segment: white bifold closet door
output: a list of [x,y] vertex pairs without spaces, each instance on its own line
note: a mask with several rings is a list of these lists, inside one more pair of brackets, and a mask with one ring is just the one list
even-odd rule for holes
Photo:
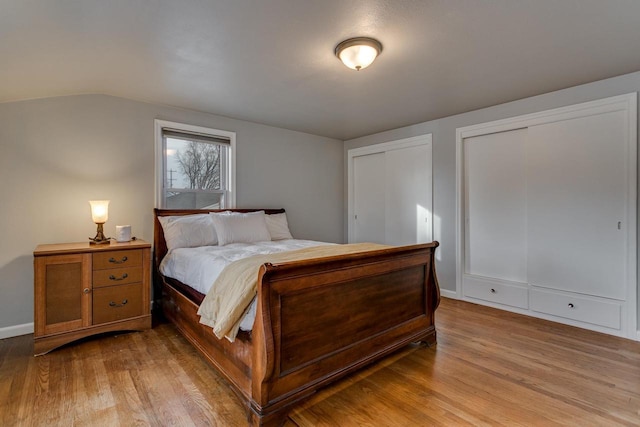
[[527,140],[528,234],[528,278],[531,285],[621,300],[626,299],[626,251],[627,209],[625,113],[618,111],[530,127]]
[[637,228],[637,94],[632,93],[458,129],[459,249],[458,268],[461,297],[468,300],[628,338],[638,339]]
[[385,153],[386,159],[386,175],[385,208],[386,214],[385,243],[391,245],[404,245],[420,243],[427,243],[432,241],[431,225],[432,219],[432,193],[431,148],[428,144],[412,147],[388,151]]
[[432,242],[432,172],[431,147],[429,143],[358,156],[353,156],[353,204],[354,214],[352,242],[373,242],[394,245],[402,245]]
[[465,274],[522,283],[527,283],[527,218],[526,151],[527,129],[516,130],[479,136],[465,139],[465,206],[466,210],[465,255]]
[[625,113],[618,111],[531,126],[526,128],[467,138],[464,142],[465,174],[465,274],[473,276],[620,300],[626,299],[626,277],[627,183]]
[[354,175],[354,203],[356,215],[354,233],[355,242],[362,242],[385,243],[386,232],[385,227],[385,188],[386,184],[385,157],[383,152],[355,157],[353,161]]

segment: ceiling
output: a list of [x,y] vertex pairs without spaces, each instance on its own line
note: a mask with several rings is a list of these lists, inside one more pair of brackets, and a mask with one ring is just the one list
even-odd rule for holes
[[[202,111],[345,140],[640,70],[640,1],[634,0],[227,0],[0,0],[0,102],[74,94],[100,93]],[[381,41],[385,49],[371,67],[358,72],[345,68],[334,55],[334,47],[342,40],[356,36],[371,36]]]

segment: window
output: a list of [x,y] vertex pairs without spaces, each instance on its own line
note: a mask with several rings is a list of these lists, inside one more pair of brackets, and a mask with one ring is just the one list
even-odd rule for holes
[[235,133],[165,121],[156,120],[156,207],[173,209],[222,209],[234,207],[235,203],[233,154],[235,146]]

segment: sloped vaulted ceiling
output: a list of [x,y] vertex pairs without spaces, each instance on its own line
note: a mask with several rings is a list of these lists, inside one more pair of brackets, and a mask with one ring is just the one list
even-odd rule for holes
[[[640,70],[640,0],[333,0],[311,1],[283,0],[180,0],[0,0],[0,102],[83,93],[100,93],[193,109],[346,140],[356,137]],[[356,36],[371,36],[383,42],[384,52],[369,69],[358,72],[347,69],[332,53],[339,41]]]

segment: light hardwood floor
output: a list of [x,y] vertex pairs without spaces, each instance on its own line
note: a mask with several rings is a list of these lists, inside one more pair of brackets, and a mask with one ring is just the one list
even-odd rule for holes
[[[325,389],[291,412],[287,426],[400,426],[423,425],[564,425],[587,426],[640,425],[640,343],[634,342],[463,302],[445,299],[437,312],[438,343],[437,347],[411,346]],[[64,347],[45,356],[33,358],[33,336],[0,340],[0,426],[90,426],[150,425],[245,426],[245,411],[238,398],[170,324],[160,324],[149,331],[107,336]]]

